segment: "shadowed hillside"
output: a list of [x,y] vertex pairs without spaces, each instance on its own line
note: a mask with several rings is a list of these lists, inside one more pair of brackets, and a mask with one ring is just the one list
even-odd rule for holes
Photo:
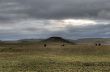
[[47,39],[42,41],[42,42],[49,43],[47,42],[52,43],[64,43],[75,44],[75,42],[72,42],[68,40],[61,37],[51,37]]

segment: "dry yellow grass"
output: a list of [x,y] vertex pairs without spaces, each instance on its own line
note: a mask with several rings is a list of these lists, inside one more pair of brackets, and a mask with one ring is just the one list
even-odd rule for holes
[[77,45],[65,44],[65,46],[61,46],[62,43],[48,43],[46,48],[43,45],[43,43],[34,43],[32,44],[26,44],[8,45],[2,45],[0,48],[0,72],[109,72],[110,70],[110,46],[103,46],[97,47],[93,45]]

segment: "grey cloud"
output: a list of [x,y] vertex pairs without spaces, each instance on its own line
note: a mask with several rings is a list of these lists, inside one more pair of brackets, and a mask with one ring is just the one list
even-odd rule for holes
[[[63,0],[50,0],[52,1],[48,0],[44,1],[45,2],[41,1],[37,2],[38,0],[34,3],[32,2],[30,2],[34,5],[31,5],[30,12],[28,14],[33,17],[38,18],[54,18],[52,19],[56,18],[54,19],[63,18],[67,18],[82,17],[97,17],[97,15],[101,12],[99,11],[105,10],[109,10],[110,8],[109,9],[110,5],[109,6],[110,2],[110,1],[106,0],[99,0],[101,1],[97,0],[92,0],[94,1],[88,0],[82,0],[84,1],[80,0],[76,1],[77,0],[67,0],[69,1]],[[39,4],[36,4],[37,3]]]
[[[105,18],[109,19],[110,17],[110,16],[108,16],[110,8],[110,0],[0,0],[1,1],[0,4],[3,4],[1,5],[0,6],[0,14],[3,13],[8,16],[4,18],[13,18],[13,19],[18,17],[18,18],[22,17],[20,18],[35,18],[40,19],[38,18],[49,19],[54,19],[71,18],[82,18],[84,17],[89,18],[93,17],[94,18]],[[15,16],[14,16],[10,14],[15,14]],[[2,16],[0,19],[3,19]]]
[[[91,26],[81,27],[83,28],[79,27],[79,28],[70,26],[68,25],[63,31],[62,29],[58,31],[53,31],[47,29],[49,28],[54,29],[54,27],[51,27],[51,26],[50,22],[45,20],[45,19],[50,20],[58,19],[57,20],[61,19],[76,18],[80,19],[84,18],[86,19],[90,18],[94,18],[94,20],[98,20],[102,19],[102,21],[108,19],[110,19],[110,0],[0,0],[0,27],[4,27],[1,29],[0,30],[0,39],[13,39],[28,38],[35,38],[53,36],[62,36],[68,38],[73,38],[90,37],[109,37],[110,35],[110,24],[103,24]],[[20,20],[26,21],[28,19],[30,19],[30,22],[26,22],[27,23],[21,24],[19,22]],[[31,19],[40,20],[44,22],[31,22],[32,21]],[[33,27],[32,23],[36,23]],[[99,22],[100,24],[100,21]],[[50,28],[49,26],[50,25]]]
[[14,1],[10,0],[0,0],[1,1],[0,4],[0,21],[3,21],[1,22],[5,21],[4,22],[14,20],[25,18],[28,16],[25,12],[24,14],[23,11],[25,11],[27,8],[19,3],[13,0]]
[[29,27],[21,28],[11,30],[5,29],[7,30],[3,30],[1,31],[0,29],[0,39],[21,39],[26,38],[24,39],[29,38],[46,38],[52,36],[59,36],[70,39],[86,38],[91,38],[89,37],[93,38],[108,37],[110,36],[110,24],[105,25],[101,24],[103,25],[92,25],[84,27],[79,27],[67,26],[65,29],[56,31],[52,31],[47,29],[42,28],[38,29],[40,28]]
[[101,18],[110,19],[110,10],[106,11],[108,10],[103,10],[98,13],[98,17]]
[[104,38],[108,37],[109,39],[110,35],[110,24],[106,25],[97,25],[93,26],[81,27],[77,28],[70,26],[69,25],[66,29],[65,27],[65,30],[61,31],[58,31],[54,32],[53,36],[61,36],[67,38],[73,39],[84,38],[102,38],[100,37]]

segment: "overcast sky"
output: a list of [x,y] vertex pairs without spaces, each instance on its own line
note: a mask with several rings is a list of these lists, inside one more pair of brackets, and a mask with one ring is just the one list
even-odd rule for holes
[[87,38],[98,38],[98,37],[102,38],[106,38],[110,37],[110,0],[0,0],[0,40],[14,40],[18,39],[37,38],[47,38],[53,36],[60,36],[66,38],[72,39]]

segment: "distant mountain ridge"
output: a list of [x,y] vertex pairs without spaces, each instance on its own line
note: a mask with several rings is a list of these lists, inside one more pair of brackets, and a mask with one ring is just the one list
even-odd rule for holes
[[34,41],[40,41],[45,39],[24,39],[20,40],[17,40],[23,42]]
[[110,38],[82,38],[84,39],[79,39],[75,41],[78,43],[94,43],[99,42],[103,43],[110,42]]
[[105,43],[110,43],[110,38],[84,38],[76,40],[68,39],[67,39],[60,37],[50,37],[46,39],[23,39],[15,41],[0,41],[1,45],[3,43],[17,43],[24,42],[22,43],[31,42],[29,43],[34,42],[32,43],[39,42],[57,42],[70,43],[76,44],[79,43],[94,43],[98,42]]

